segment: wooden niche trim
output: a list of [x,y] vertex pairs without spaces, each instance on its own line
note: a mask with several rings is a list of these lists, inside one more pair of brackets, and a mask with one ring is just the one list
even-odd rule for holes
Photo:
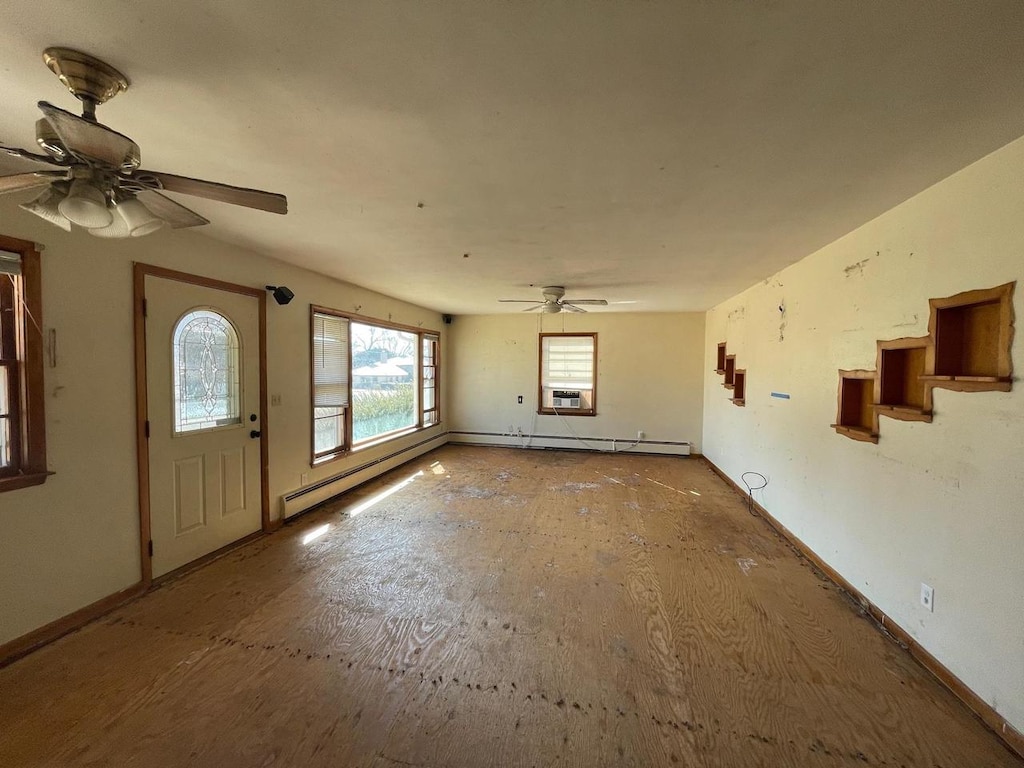
[[733,379],[733,396],[731,400],[734,405],[741,406],[745,406],[745,389],[746,369],[735,369]]
[[874,408],[877,415],[890,417],[898,420],[932,422],[932,389],[923,379],[931,338],[927,337],[908,337],[877,341],[877,359],[876,366],[878,373],[874,385]]
[[930,300],[929,334],[931,338],[922,379],[928,386],[967,392],[990,391],[1011,391],[1013,371],[1011,353],[1014,330],[1014,316],[1012,300],[1015,281],[992,288],[967,291],[948,297]]
[[717,374],[725,374],[726,356],[726,342],[722,342],[717,345],[717,359],[715,371]]
[[839,370],[838,407],[836,422],[832,426],[836,432],[856,440],[877,443],[878,439],[877,415],[874,408],[875,372],[866,370]]

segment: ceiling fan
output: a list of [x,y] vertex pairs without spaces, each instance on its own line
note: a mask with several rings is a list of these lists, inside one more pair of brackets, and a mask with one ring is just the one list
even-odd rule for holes
[[564,287],[558,286],[548,286],[541,289],[543,300],[538,303],[536,300],[522,300],[502,299],[498,301],[505,303],[530,303],[535,305],[526,308],[522,311],[531,311],[539,309],[544,313],[558,313],[564,311],[583,313],[587,311],[578,305],[607,306],[608,302],[603,299],[564,299],[565,291]]
[[19,206],[70,232],[73,223],[100,237],[134,237],[146,235],[166,225],[176,229],[209,224],[207,219],[163,195],[161,191],[180,193],[280,214],[287,213],[287,198],[282,195],[141,169],[140,148],[130,138],[103,125],[96,120],[96,107],[129,88],[128,79],[111,66],[87,54],[67,48],[51,47],[42,52],[45,64],[84,105],[81,117],[43,101],[38,103],[44,117],[36,122],[36,140],[45,155],[2,145],[0,151],[49,168],[0,177],[0,194],[45,187],[37,199]]

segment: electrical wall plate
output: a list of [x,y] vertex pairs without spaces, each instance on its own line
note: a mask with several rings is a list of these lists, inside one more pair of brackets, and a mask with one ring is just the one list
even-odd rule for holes
[[934,612],[934,589],[929,585],[922,582],[921,587],[920,598],[921,604],[931,612]]

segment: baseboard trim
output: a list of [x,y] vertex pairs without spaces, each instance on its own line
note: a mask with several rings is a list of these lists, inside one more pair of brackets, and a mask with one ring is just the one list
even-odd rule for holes
[[139,596],[147,591],[147,585],[140,581],[131,587],[110,595],[4,644],[0,646],[0,668],[6,666],[43,646],[77,630]]
[[[764,521],[782,536],[804,557],[808,560],[829,579],[855,599],[878,628],[908,651],[914,659],[957,697],[1016,754],[1024,759],[1024,735],[1005,720],[1002,716],[912,637],[908,632],[894,621],[819,556],[756,501],[750,500],[753,508]],[[706,456],[699,455],[709,468],[746,500],[749,494]]]

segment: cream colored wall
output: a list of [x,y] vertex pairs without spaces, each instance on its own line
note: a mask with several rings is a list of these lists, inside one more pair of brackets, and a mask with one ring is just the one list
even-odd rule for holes
[[[830,430],[837,411],[837,369],[875,368],[875,340],[927,334],[928,299],[1018,280],[1014,304],[1018,320],[1024,313],[1024,138],[987,157],[708,313],[705,349],[711,361],[721,340],[748,371],[745,409],[729,404],[719,376],[709,371],[705,377],[704,449],[707,456],[739,483],[741,472],[755,470],[771,480],[756,496],[770,512],[1020,730],[1024,725],[1024,386],[1018,377],[1011,393],[963,393],[935,390],[933,424],[882,420],[878,445],[853,441]],[[922,581],[935,588],[934,614],[918,602]],[[1018,331],[1012,353],[1019,371],[1024,364],[1024,335]],[[771,391],[790,393],[792,400],[771,399]],[[778,308],[785,304],[784,328]]]
[[48,466],[55,473],[44,485],[0,494],[0,644],[140,581],[136,464],[132,316],[132,261],[139,261],[247,285],[287,284],[297,296],[288,307],[268,301],[268,380],[270,393],[281,395],[282,405],[269,408],[271,515],[279,515],[279,496],[300,486],[300,475],[308,471],[310,483],[445,430],[444,425],[314,469],[309,468],[309,303],[314,303],[408,325],[442,331],[442,352],[448,344],[439,314],[232,247],[188,231],[163,231],[137,241],[104,241],[79,232],[69,235],[17,209],[10,201],[0,201],[0,233],[43,243],[43,326],[57,330],[57,366],[45,369]]
[[[450,428],[454,431],[498,433],[521,429],[524,434],[571,435],[570,429],[580,435],[634,441],[638,430],[644,430],[646,441],[691,441],[694,453],[700,450],[702,426],[702,386],[704,317],[702,313],[656,314],[594,312],[585,314],[514,314],[456,317],[450,328],[451,346]],[[564,417],[536,414],[538,382],[538,332],[596,332],[598,336],[597,417]],[[451,440],[516,445],[525,441],[516,438],[452,434]],[[596,443],[591,446],[561,441],[557,444],[569,447],[608,449],[610,445]],[[516,403],[519,394],[525,399],[522,405]]]

